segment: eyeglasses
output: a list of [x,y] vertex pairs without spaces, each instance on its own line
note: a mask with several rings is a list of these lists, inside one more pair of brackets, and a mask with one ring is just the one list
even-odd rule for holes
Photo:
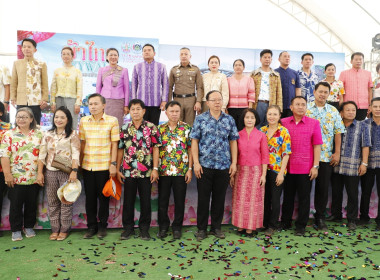
[[29,119],[29,116],[17,116],[16,119],[22,119],[20,120]]
[[218,103],[222,102],[222,99],[211,99],[207,101],[212,102]]

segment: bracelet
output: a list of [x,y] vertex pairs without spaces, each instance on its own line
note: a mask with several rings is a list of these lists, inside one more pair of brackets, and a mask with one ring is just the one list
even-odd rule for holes
[[11,102],[7,101],[4,101],[5,104],[9,104]]
[[188,169],[189,170],[193,170],[190,166]]
[[154,170],[158,171],[158,167],[153,167]]
[[367,167],[368,167],[368,163],[366,163],[362,162],[361,164]]

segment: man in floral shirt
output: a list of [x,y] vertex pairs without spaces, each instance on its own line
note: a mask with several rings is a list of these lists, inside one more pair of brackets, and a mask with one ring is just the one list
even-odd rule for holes
[[189,136],[191,129],[190,125],[178,120],[180,119],[181,106],[178,101],[171,101],[165,105],[165,108],[168,121],[158,127],[160,135],[161,143],[159,155],[159,172],[160,178],[158,186],[159,191],[158,208],[158,215],[159,231],[157,235],[160,239],[167,236],[167,232],[170,225],[170,220],[168,216],[168,207],[171,189],[173,189],[175,207],[174,220],[172,224],[173,234],[174,239],[178,239],[182,236],[181,231],[184,215],[187,184],[192,180],[192,166],[191,143]]
[[123,216],[122,218],[124,230],[121,235],[122,240],[128,239],[134,235],[134,208],[137,190],[138,190],[140,199],[140,207],[141,211],[139,220],[140,236],[142,240],[150,240],[149,230],[151,221],[151,191],[152,183],[158,181],[158,169],[159,141],[160,141],[158,129],[155,125],[143,119],[145,112],[145,106],[144,102],[138,99],[132,99],[129,104],[130,113],[132,120],[121,127],[120,138],[117,160],[117,166],[121,167],[121,171],[117,171],[117,176],[120,182],[124,181],[124,195]]

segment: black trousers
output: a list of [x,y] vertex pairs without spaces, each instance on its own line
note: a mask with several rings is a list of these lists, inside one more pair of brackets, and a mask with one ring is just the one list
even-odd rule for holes
[[184,218],[185,202],[187,185],[184,176],[160,176],[158,184],[158,222],[160,230],[168,230],[170,224],[170,220],[168,215],[169,197],[170,199],[171,190],[173,190],[173,194],[175,207],[174,219],[172,225],[173,231],[181,230]]
[[288,117],[293,116],[293,111],[292,113],[291,109],[284,109],[281,115],[281,118],[285,118]]
[[41,117],[42,113],[41,115],[41,109],[39,105],[34,106],[22,105],[17,105],[17,109],[24,108],[22,107],[27,107],[31,109],[33,113],[35,119],[37,123],[37,125],[40,125]]
[[38,193],[40,188],[38,184],[34,184],[30,185],[16,185],[8,190],[8,196],[10,200],[10,204],[9,219],[11,227],[11,231],[14,232],[21,231],[23,226],[26,228],[33,228],[36,222],[37,202],[38,197]]
[[305,228],[307,224],[309,218],[310,208],[310,199],[311,183],[310,178],[308,174],[287,174],[284,185],[284,193],[282,209],[282,213],[281,222],[285,224],[291,224],[294,208],[294,199],[297,192],[298,198],[298,216],[297,220],[295,224],[297,228]]
[[331,214],[338,218],[342,218],[342,210],[343,190],[344,186],[346,188],[347,196],[348,197],[347,202],[347,220],[350,222],[356,222],[358,215],[358,194],[359,180],[359,176],[350,176],[333,173],[332,176],[332,195]]
[[199,230],[205,230],[207,229],[209,213],[210,197],[211,199],[211,229],[213,230],[221,228],[221,224],[223,219],[224,212],[224,208],[226,192],[229,182],[229,169],[222,170],[212,169],[203,167],[203,173],[200,179],[197,179],[198,200],[197,213],[197,226]]
[[[109,211],[109,197],[105,197],[102,192],[105,184],[109,179],[109,170],[99,171],[93,171],[83,170],[84,187],[86,196],[86,202],[85,206],[87,218],[87,227],[93,229],[98,230],[98,218],[99,220],[99,228],[107,228],[108,223]],[[99,202],[99,211],[98,208],[98,200]]]
[[319,162],[319,164],[318,177],[316,178],[315,185],[314,204],[316,212],[314,216],[315,216],[315,219],[325,219],[325,215],[328,199],[328,190],[330,185],[333,168],[328,162]]
[[355,119],[361,121],[365,119],[367,115],[368,109],[358,109],[356,113],[356,115]]
[[1,215],[3,202],[4,194],[7,188],[6,183],[5,185],[5,180],[3,172],[0,172],[0,225],[1,223]]
[[161,111],[160,107],[148,106],[145,107],[146,111],[144,115],[144,119],[156,125],[156,126],[159,125],[159,121],[161,113]]
[[228,114],[234,118],[236,125],[239,131],[243,129],[243,122],[240,122],[240,118],[243,112],[246,108],[227,108],[228,112]]
[[271,170],[267,170],[266,182],[265,187],[264,211],[264,227],[269,227],[275,229],[278,227],[278,222],[280,213],[281,201],[280,202],[283,189],[283,183],[279,186],[276,185],[276,180],[278,173]]
[[140,201],[140,209],[139,228],[142,230],[149,230],[151,221],[151,191],[152,185],[149,178],[134,178],[126,177],[124,184],[124,194],[123,215],[122,220],[124,229],[134,229],[134,221],[135,203],[137,191],[138,190]]
[[[361,188],[362,194],[361,192],[360,211],[360,220],[367,221],[369,221],[370,217],[369,216],[369,208],[371,195],[375,180],[375,176],[376,178],[376,184],[378,196],[379,199],[380,195],[380,168],[375,168],[377,169],[367,169],[367,173],[362,176],[361,179]],[[380,203],[378,203],[378,214],[376,219],[376,223],[380,226]]]

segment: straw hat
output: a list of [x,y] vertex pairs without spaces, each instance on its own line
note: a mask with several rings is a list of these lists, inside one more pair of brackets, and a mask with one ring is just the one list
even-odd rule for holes
[[78,198],[80,195],[82,188],[81,183],[78,179],[74,182],[70,182],[66,181],[57,191],[57,194],[62,203],[68,204],[71,204],[75,202]]

